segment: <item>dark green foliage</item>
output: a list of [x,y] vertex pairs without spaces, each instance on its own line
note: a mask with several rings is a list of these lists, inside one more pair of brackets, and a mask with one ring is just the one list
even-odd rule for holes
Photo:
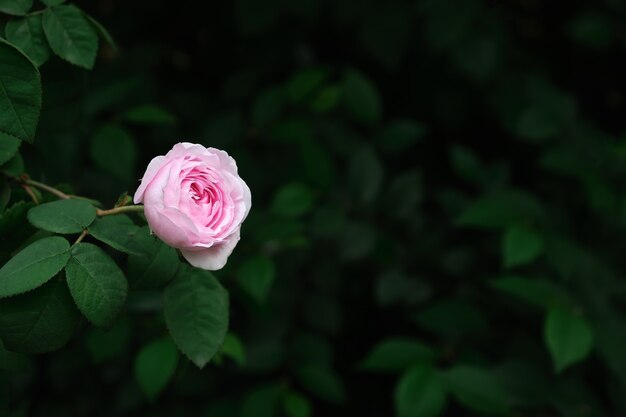
[[64,238],[58,237],[49,237],[37,241],[29,245],[12,257],[0,270],[0,297],[8,297],[30,291],[42,285],[48,281],[60,271],[65,266],[69,259],[70,255],[70,245]]
[[123,273],[111,258],[98,247],[92,244],[82,242],[73,246],[70,259],[65,269],[68,287],[77,306],[89,321],[96,325],[103,326],[110,325],[123,305],[127,295],[128,285]]
[[73,335],[78,325],[80,316],[72,300],[64,280],[60,276],[31,292],[4,300],[0,305],[0,336],[4,342],[6,347],[12,351],[31,353],[42,353],[57,350],[66,344]]
[[[3,39],[0,43],[0,416],[126,415],[233,417],[390,416],[626,416],[626,296],[624,252],[626,245],[626,100],[623,90],[626,7],[619,0],[567,2],[464,0],[238,0],[231,2],[0,0]],[[104,210],[129,204],[149,161],[183,140],[223,149],[232,155],[252,191],[253,206],[241,230],[241,240],[223,270],[211,273],[191,268],[179,253],[153,236],[141,212],[102,216]],[[65,200],[27,183],[29,179],[51,185],[73,198]]]
[[14,143],[11,137],[26,141],[33,142],[42,104],[42,97],[40,75],[37,69],[28,58],[19,49],[3,40],[0,40],[0,99],[0,111],[2,115],[0,119],[0,139],[4,143],[2,149],[11,148],[5,142],[10,141]]
[[40,229],[56,233],[67,234],[71,234],[80,233],[90,225],[96,217],[96,210],[94,206],[87,201],[75,199],[66,199],[43,204],[36,206],[29,210],[28,215],[28,219],[32,225]]
[[98,39],[95,31],[90,23],[78,8],[70,5],[61,5],[46,9],[43,15],[43,28],[51,49],[56,54],[63,59],[75,65],[89,69],[93,67],[98,47]]
[[50,57],[51,51],[44,34],[41,15],[33,15],[20,19],[12,20],[7,23],[5,30],[7,40],[19,48],[38,66],[43,65]]
[[174,280],[169,284],[164,293],[164,313],[167,326],[174,341],[183,353],[195,364],[200,368],[204,367],[217,352],[224,340],[228,326],[229,316],[229,301],[227,292],[210,272],[194,269],[185,265],[180,268]]

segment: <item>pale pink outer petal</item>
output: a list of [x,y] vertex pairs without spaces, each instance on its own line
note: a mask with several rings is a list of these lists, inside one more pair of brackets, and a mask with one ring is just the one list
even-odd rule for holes
[[136,191],[134,195],[134,203],[137,204],[142,202],[143,200],[144,193],[146,189],[152,181],[154,177],[166,161],[165,156],[157,156],[151,160],[142,178],[140,185]]
[[178,157],[193,156],[201,156],[206,158],[208,163],[213,166],[218,167],[220,166],[220,161],[219,157],[208,149],[203,146],[199,144],[195,144],[187,142],[182,142],[177,144],[164,156],[168,159],[173,159]]
[[190,219],[175,208],[156,209],[149,206],[144,209],[144,213],[148,221],[150,227],[154,234],[170,246],[177,248],[188,246],[198,238],[196,232],[194,234],[195,226]]
[[238,228],[236,231],[223,241],[215,244],[211,248],[196,250],[198,249],[181,249],[181,253],[192,266],[212,271],[219,270],[225,266],[229,257],[240,239],[240,231]]
[[219,159],[220,165],[221,168],[225,169],[232,174],[237,175],[238,171],[237,165],[235,160],[226,152],[222,150],[214,148],[207,148],[207,151],[211,153],[216,155]]
[[241,218],[241,222],[246,219],[249,212],[252,206],[251,195],[251,193],[250,189],[247,184],[243,179],[240,179],[240,180],[242,184],[244,193],[243,194],[243,203],[245,206],[245,213],[242,219]]

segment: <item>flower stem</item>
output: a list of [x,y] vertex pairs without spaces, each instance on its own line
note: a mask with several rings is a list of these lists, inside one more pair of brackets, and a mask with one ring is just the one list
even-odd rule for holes
[[110,209],[106,210],[98,209],[96,214],[99,216],[104,216],[132,212],[143,212],[145,206],[141,205],[131,205],[127,206],[123,206]]
[[29,185],[25,184],[21,184],[22,187],[30,197],[37,206],[39,203],[38,199],[32,188]]
[[86,228],[79,236],[76,240],[73,245],[75,245],[79,243],[87,236],[88,232],[88,231]]
[[40,189],[48,192],[56,196],[61,199],[68,199],[72,197],[55,188],[40,182],[32,180],[27,178],[22,180],[23,183]]
[[[69,195],[55,188],[43,183],[31,179],[24,175],[21,178],[14,178],[20,182],[27,192],[36,203],[38,203],[37,198],[29,187],[34,187],[48,192],[61,199],[68,199],[75,198],[89,200],[83,197],[77,196]],[[97,216],[105,216],[123,213],[138,212],[143,212],[145,206],[141,205],[129,205],[127,206],[122,206],[104,210],[102,209],[97,209]],[[79,239],[83,240],[80,236]]]

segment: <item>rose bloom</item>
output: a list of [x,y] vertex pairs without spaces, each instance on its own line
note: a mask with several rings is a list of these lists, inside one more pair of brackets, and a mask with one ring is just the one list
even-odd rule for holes
[[134,197],[134,203],[144,203],[144,212],[150,227],[156,236],[172,247],[178,248],[191,265],[208,270],[217,270],[223,267],[240,238],[240,228],[251,207],[251,192],[246,183],[239,177],[236,162],[224,151],[190,143],[178,143],[164,156],[156,156],[149,164]]

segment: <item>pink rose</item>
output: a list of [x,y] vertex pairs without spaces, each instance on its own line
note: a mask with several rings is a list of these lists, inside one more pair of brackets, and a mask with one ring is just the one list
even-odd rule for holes
[[144,213],[153,232],[168,245],[180,249],[183,256],[194,266],[209,270],[217,270],[223,267],[240,238],[240,228],[251,207],[251,193],[249,187],[238,175],[236,161],[225,152],[214,148],[206,148],[200,144],[178,143],[164,156],[158,156],[152,159],[143,176],[141,183],[134,196],[134,203],[144,203]]

